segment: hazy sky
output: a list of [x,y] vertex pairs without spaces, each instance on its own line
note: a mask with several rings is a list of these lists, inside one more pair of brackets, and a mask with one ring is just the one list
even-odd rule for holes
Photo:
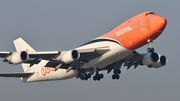
[[[0,0],[0,51],[15,51],[12,41],[20,36],[29,43],[34,48],[38,51],[49,50],[65,50],[74,48],[94,38],[111,30],[115,27],[131,17],[142,12],[150,10],[166,18],[167,18],[168,23],[162,35],[152,44],[156,51],[167,56],[170,62],[164,67],[157,69],[150,69],[145,66],[141,66],[136,69],[131,68],[127,72],[126,68],[123,68],[120,80],[111,80],[111,74],[104,73],[105,78],[99,82],[94,82],[93,80],[83,81],[74,78],[72,79],[61,81],[42,82],[34,83],[22,83],[18,78],[0,78],[0,100],[3,101],[179,101],[180,97],[180,53],[179,55],[180,50],[179,46],[180,42],[179,38],[180,26],[180,0],[174,0],[170,1],[166,0],[100,0],[91,0],[87,1],[81,0]],[[2,62],[0,65],[0,72],[22,72],[21,65],[11,66]],[[137,51],[146,52],[147,45]]]

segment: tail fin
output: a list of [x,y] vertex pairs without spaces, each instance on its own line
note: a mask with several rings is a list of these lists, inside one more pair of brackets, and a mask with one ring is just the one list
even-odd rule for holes
[[[16,49],[16,51],[26,51],[24,50],[29,51],[35,51],[32,47],[21,38],[19,38],[13,41],[14,43],[14,45]],[[23,64],[22,62],[22,66],[25,73],[28,69],[30,65],[31,64]]]
[[13,41],[16,49],[18,51],[23,51],[28,49],[30,51],[36,51],[34,49],[21,38],[19,38]]

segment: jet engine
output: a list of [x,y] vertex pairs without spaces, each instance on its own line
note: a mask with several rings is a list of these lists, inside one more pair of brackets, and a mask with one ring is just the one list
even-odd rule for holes
[[16,52],[12,53],[11,57],[9,61],[11,64],[17,64],[25,62],[29,59],[29,56],[27,52],[26,51],[22,51],[20,52]]
[[142,61],[144,65],[150,66],[154,63],[156,63],[159,59],[159,55],[157,53],[153,52],[154,53],[148,53],[143,57]]
[[79,52],[76,50],[73,50],[66,52],[62,57],[61,61],[67,64],[69,64],[75,61],[76,60],[78,60],[80,56]]
[[157,68],[161,67],[167,64],[168,60],[166,57],[166,56],[158,54],[159,53],[154,52],[153,53],[149,53],[144,56],[142,60],[142,62],[143,64],[149,66],[147,67],[152,67]]
[[166,57],[167,56],[161,55],[158,61],[157,62],[152,64],[152,65],[154,68],[158,68],[163,66],[167,64],[168,60]]

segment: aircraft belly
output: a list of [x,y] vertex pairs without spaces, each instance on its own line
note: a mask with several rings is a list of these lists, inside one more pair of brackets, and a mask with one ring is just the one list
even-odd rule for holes
[[58,70],[46,75],[45,76],[40,74],[41,75],[37,75],[35,74],[28,78],[22,78],[20,79],[24,82],[31,82],[46,81],[58,80],[62,80],[69,79],[75,77],[76,73],[74,70],[72,70],[69,72],[67,74],[65,69],[60,69]]
[[120,53],[113,57],[113,56],[108,58],[101,62],[96,65],[97,68],[101,69],[117,61],[122,59],[128,55],[126,54],[130,52],[122,52]]
[[126,48],[123,47],[118,44],[111,44],[110,47],[111,48],[110,51],[109,51],[101,56],[98,57],[92,60],[87,63],[86,63],[81,67],[84,68],[93,68],[91,67],[97,68],[101,68],[99,69],[103,68],[108,65],[123,58],[127,56],[131,51],[126,49]]
[[76,73],[74,70],[69,71],[71,72],[66,73],[66,69],[59,69],[56,71],[53,69],[55,68],[45,67],[44,66],[48,61],[43,60],[39,65],[40,66],[36,66],[32,67],[37,69],[33,69],[36,70],[34,74],[28,78],[22,78],[20,79],[24,82],[33,82],[44,81],[59,80],[69,79],[70,78],[75,77]]

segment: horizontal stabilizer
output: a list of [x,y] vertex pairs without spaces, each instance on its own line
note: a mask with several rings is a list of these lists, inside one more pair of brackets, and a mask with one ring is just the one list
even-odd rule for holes
[[0,77],[29,77],[33,74],[35,73],[2,73],[1,75],[0,73]]

